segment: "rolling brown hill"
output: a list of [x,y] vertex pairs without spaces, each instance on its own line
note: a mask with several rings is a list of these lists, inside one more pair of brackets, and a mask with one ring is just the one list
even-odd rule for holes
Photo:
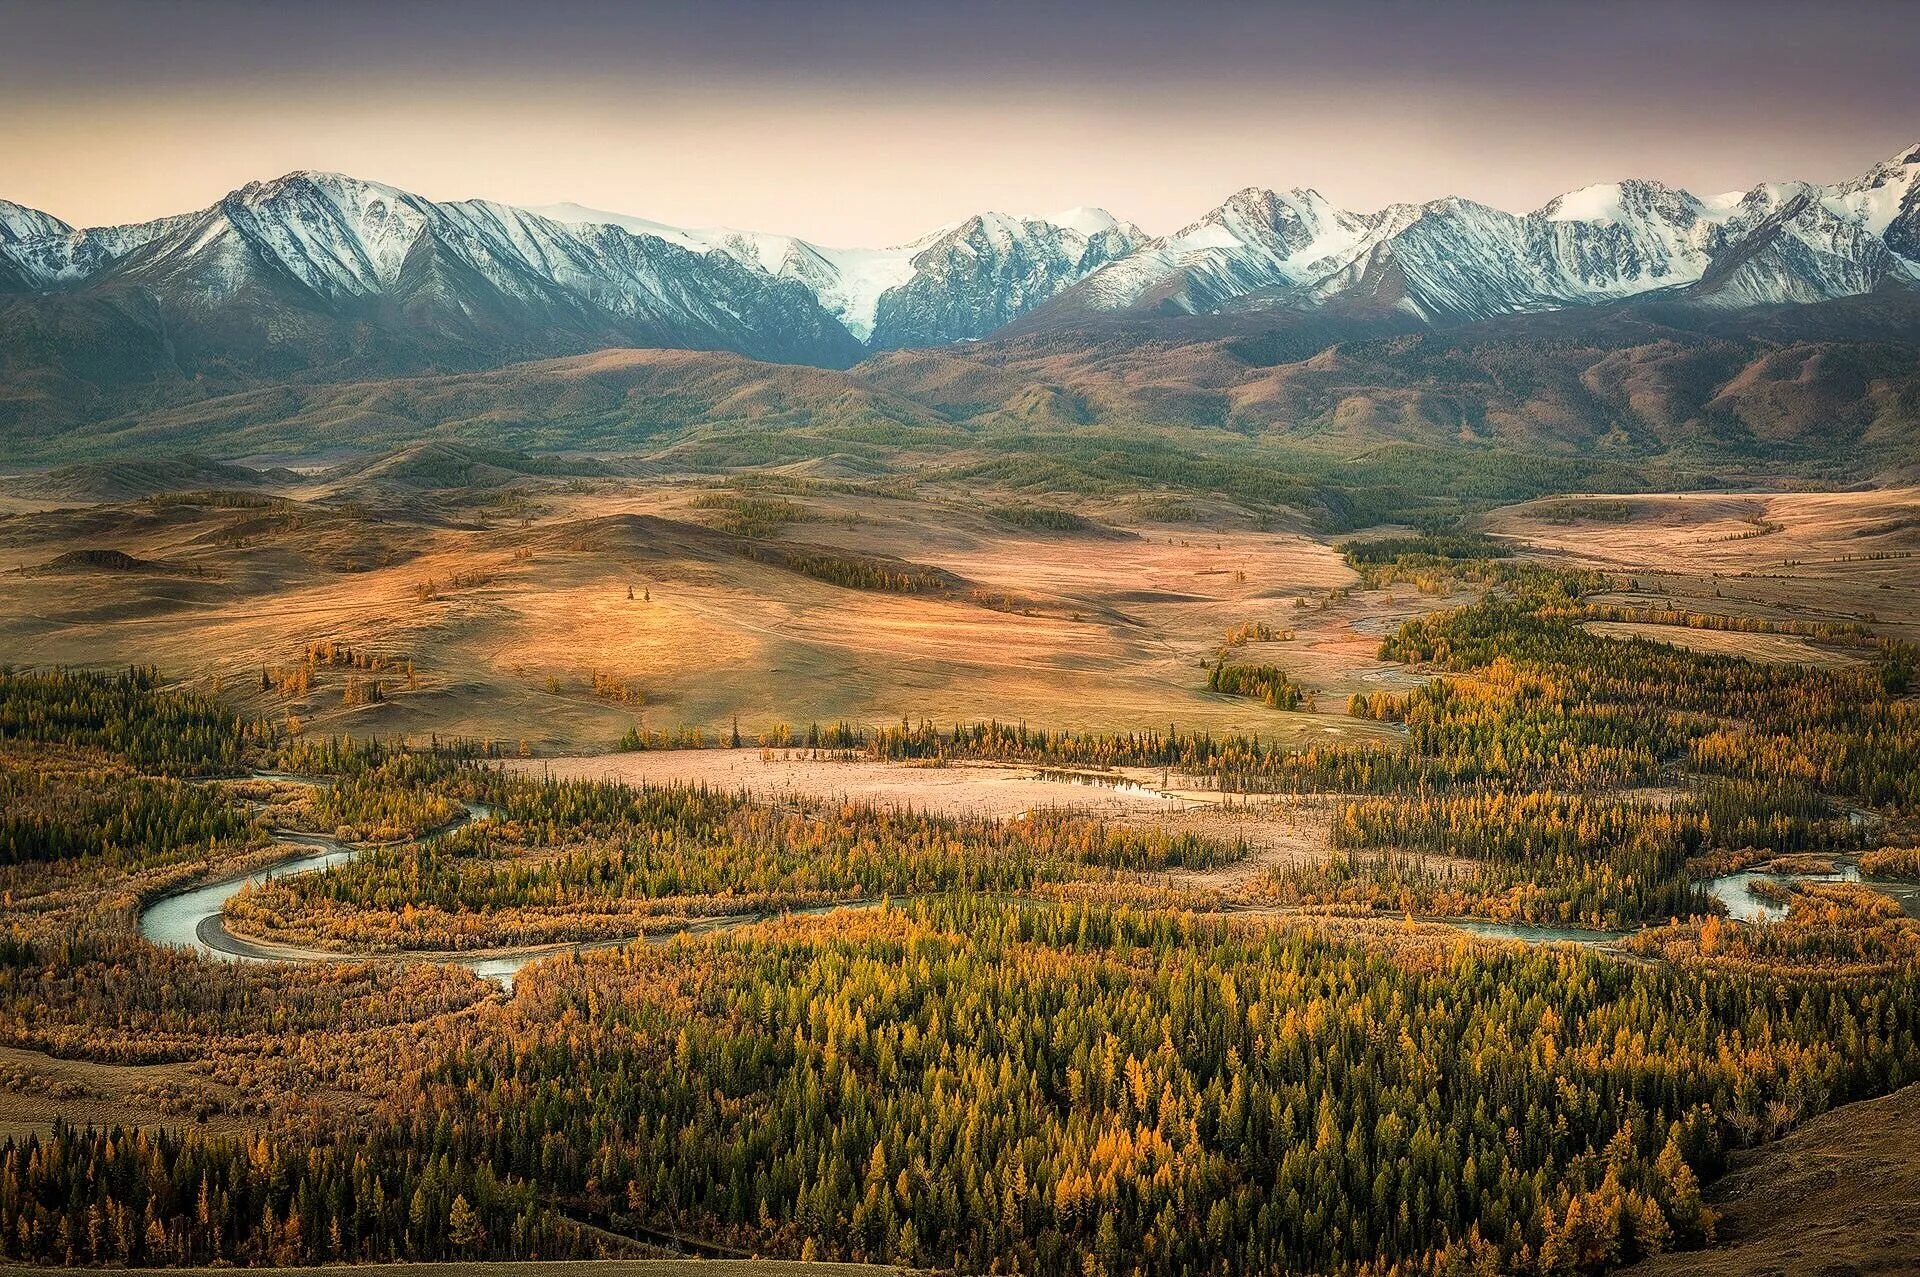
[[143,413],[126,414],[74,430],[50,441],[54,447],[88,456],[148,449],[192,448],[234,456],[268,452],[311,454],[393,447],[435,438],[514,447],[582,448],[614,453],[646,452],[677,431],[693,426],[742,425],[770,433],[831,421],[881,428],[926,426],[941,420],[935,412],[847,373],[805,366],[765,364],[729,353],[647,349],[616,349],[483,371],[347,382],[278,384]]
[[1655,453],[1681,445],[1743,456],[1825,457],[1861,448],[1874,464],[1910,458],[1920,413],[1920,298],[1897,293],[1731,315],[1671,303],[1515,317],[1452,328],[1399,331],[1381,315],[1355,319],[1343,336],[1320,315],[1287,325],[1272,317],[1135,323],[1091,330],[1031,330],[982,347],[902,352],[857,366],[855,374],[959,418],[1063,425],[1092,420],[1210,426],[1245,435],[1279,435],[1352,449],[1390,441],[1501,443],[1549,451]]
[[730,353],[620,349],[470,372],[332,383],[282,383],[147,411],[124,412],[63,430],[15,429],[7,445],[20,458],[54,461],[186,448],[219,457],[367,452],[436,438],[492,447],[650,457],[677,467],[720,468],[848,455],[904,468],[981,445],[1018,450],[1040,440],[1103,432],[1170,432],[1192,440],[1299,446],[1348,457],[1385,444],[1620,460],[1661,457],[1859,476],[1913,462],[1920,414],[1920,297],[1901,292],[1730,315],[1674,303],[1516,317],[1451,328],[1410,331],[1387,315],[1210,317],[1192,320],[1131,320],[1015,333],[995,341],[886,353],[846,371],[763,363]]
[[1740,1155],[1730,1173],[1710,1189],[1710,1200],[1719,1217],[1717,1245],[1704,1251],[1668,1254],[1626,1269],[1626,1277],[1860,1277],[1914,1273],[1920,1262],[1920,1228],[1915,1221],[1920,1205],[1920,1157],[1913,1130],[1920,1117],[1920,1087],[1909,1086],[1891,1095],[1845,1106],[1816,1118],[1784,1139]]

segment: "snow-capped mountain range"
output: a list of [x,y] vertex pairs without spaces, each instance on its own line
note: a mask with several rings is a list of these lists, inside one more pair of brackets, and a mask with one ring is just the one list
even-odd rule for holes
[[1363,304],[1437,323],[1609,302],[1666,289],[1712,307],[1816,301],[1920,282],[1920,145],[1831,187],[1789,181],[1707,198],[1649,180],[1629,180],[1574,190],[1523,216],[1455,197],[1362,213],[1339,209],[1313,190],[1245,189],[1174,234],[1155,237],[1096,208],[1037,218],[982,213],[895,248],[837,249],[778,234],[686,229],[565,204],[530,210],[483,200],[437,203],[383,184],[306,171],[241,188],[207,209],[134,225],[79,230],[45,213],[0,200],[0,293],[58,302],[109,299],[116,317],[163,328],[169,347],[236,343],[250,350],[321,338],[339,348],[483,349],[496,359],[623,344],[731,350],[769,360],[845,365],[871,350],[981,338],[1018,319],[1061,323],[1108,311],[1186,314]]
[[416,319],[470,324],[509,316],[604,331],[612,342],[733,349],[764,358],[833,364],[850,362],[865,349],[936,343],[984,336],[1145,240],[1144,233],[1097,210],[1078,210],[1059,221],[983,213],[898,248],[837,250],[787,236],[724,230],[689,230],[569,205],[530,210],[482,200],[437,203],[386,185],[333,174],[300,172],[238,189],[207,210],[134,225],[78,230],[42,212],[0,200],[0,291],[53,294],[104,288],[148,290],[176,310],[197,318],[235,307],[261,291],[285,290],[314,308],[363,311],[397,303]]
[[1274,306],[1319,306],[1344,297],[1383,302],[1426,320],[1471,319],[1613,301],[1669,288],[1716,307],[1817,301],[1871,291],[1885,281],[1920,284],[1920,145],[1850,181],[1831,186],[1779,182],[1706,199],[1652,180],[1630,180],[1587,187],[1558,197],[1530,214],[1516,215],[1457,197],[1357,214],[1336,208],[1313,190],[1243,190],[1186,228],[1145,243],[1048,303],[1052,315],[1148,308],[1191,314]]
[[297,173],[237,190],[206,210],[133,226],[75,230],[42,213],[0,201],[0,288],[12,272],[17,289],[152,298],[169,326],[237,326],[269,344],[290,328],[303,334],[314,318],[434,334],[436,341],[474,339],[510,352],[517,343],[548,354],[548,335],[565,332],[560,349],[583,342],[732,349],[765,358],[836,364],[858,355],[859,344],[817,304],[810,290],[724,256],[699,253],[666,239],[599,224],[564,225],[515,207],[484,201],[435,203],[389,186],[329,174]]

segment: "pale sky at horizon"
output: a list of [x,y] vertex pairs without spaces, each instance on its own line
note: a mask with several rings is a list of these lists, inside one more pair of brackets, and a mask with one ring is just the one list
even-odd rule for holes
[[1157,6],[1042,0],[912,5],[866,0],[718,0],[705,4],[622,4],[599,0],[291,4],[278,0],[0,0],[0,195],[87,226],[206,207],[235,186],[300,168],[335,169],[443,199],[479,196],[532,205],[570,201],[680,224],[781,231],[836,245],[896,243],[982,209],[1031,214],[1096,203],[1157,233],[1176,229],[1242,186],[1311,186],[1352,209],[1459,194],[1520,212],[1587,183],[1645,175],[1710,194],[1779,179],[1840,180],[1920,139],[1920,7],[1881,0],[1623,3],[1562,8],[1489,0]]

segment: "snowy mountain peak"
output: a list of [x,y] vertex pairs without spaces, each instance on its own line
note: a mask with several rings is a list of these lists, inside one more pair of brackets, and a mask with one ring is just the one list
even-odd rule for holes
[[1108,232],[1124,231],[1135,237],[1144,238],[1132,223],[1125,223],[1103,208],[1080,206],[1042,217],[1027,219],[1046,222],[1075,232],[1089,239]]
[[128,227],[106,228],[0,247],[0,290],[81,288],[103,281],[138,290],[183,331],[218,315],[223,337],[261,350],[304,341],[302,334],[329,332],[315,349],[340,349],[380,332],[384,341],[464,350],[575,351],[622,345],[731,349],[763,359],[845,364],[857,355],[860,346],[805,287],[747,267],[722,253],[701,254],[675,242],[606,224],[568,225],[510,206],[482,200],[436,203],[396,188],[335,173],[301,171],[242,186],[200,212]]
[[0,198],[0,244],[15,244],[48,237],[70,235],[74,229],[59,219],[38,210]]
[[395,198],[404,194],[396,188],[334,171],[302,169],[290,171],[273,178],[250,182],[230,193],[229,197],[254,200],[302,190],[325,190],[342,191],[357,190],[376,191]]
[[298,171],[264,182],[249,183],[222,200],[218,210],[232,230],[251,247],[316,292],[331,296],[378,294],[395,282],[409,251],[436,220],[432,205],[397,188],[329,172]]
[[1579,188],[1522,217],[1455,196],[1359,214],[1333,208],[1310,189],[1278,193],[1255,187],[1237,192],[1201,219],[1098,272],[1048,313],[1056,318],[1075,310],[1158,308],[1191,312],[1271,306],[1313,307],[1352,293],[1376,299],[1428,320],[1471,318],[1602,302],[1664,289],[1686,289],[1699,300],[1725,306],[1813,301],[1867,291],[1888,280],[1920,285],[1920,147],[1914,147],[1849,182],[1827,187],[1780,181],[1708,199],[1652,179],[1628,179]]
[[[1916,146],[1878,165],[1859,177],[1832,188],[1823,195],[1822,204],[1841,219],[1856,222],[1875,235],[1886,235],[1896,221],[1911,219],[1920,200],[1920,146]],[[1902,231],[1895,231],[1895,239],[1902,239]]]
[[1920,166],[1920,142],[1896,154],[1879,164],[1860,180],[1867,180],[1878,174],[1884,174],[1901,170],[1910,171]]
[[1699,217],[1704,204],[1690,193],[1653,180],[1627,179],[1618,182],[1595,184],[1557,197],[1539,210],[1539,215],[1548,221],[1626,223],[1639,219],[1656,218],[1677,225],[1690,225]]
[[1218,207],[1204,216],[1200,221],[1228,224],[1256,225],[1271,229],[1333,215],[1337,212],[1318,192],[1309,188],[1295,188],[1283,192],[1261,187],[1247,187],[1233,194]]
[[1145,239],[1137,229],[1097,210],[1080,210],[1076,227],[1044,219],[983,212],[921,242],[911,251],[909,274],[876,297],[869,344],[885,348],[981,337],[1027,313],[1109,262],[1132,252]]
[[1227,251],[1244,253],[1265,262],[1271,268],[1284,274],[1289,263],[1303,265],[1350,246],[1366,228],[1359,220],[1335,208],[1314,189],[1295,189],[1282,192],[1251,186],[1237,192],[1193,224],[1157,243],[1177,252]]
[[[1083,208],[1049,219],[988,211],[936,229],[906,243],[882,248],[836,248],[789,236],[722,228],[690,229],[564,203],[532,210],[562,223],[615,225],[635,234],[655,236],[700,253],[719,252],[755,270],[803,285],[859,340],[884,348],[916,341],[945,341],[977,336],[1015,317],[1099,265],[1129,251],[1146,237],[1137,228],[1100,209]],[[950,299],[935,301],[932,294],[961,287],[971,296],[970,308]],[[897,290],[907,290],[886,304],[882,320],[883,300]]]

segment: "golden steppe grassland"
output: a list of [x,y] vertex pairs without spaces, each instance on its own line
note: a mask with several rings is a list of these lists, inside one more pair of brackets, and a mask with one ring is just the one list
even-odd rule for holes
[[[551,487],[500,511],[483,507],[340,509],[309,489],[276,511],[142,502],[9,513],[0,520],[0,652],[14,664],[155,664],[175,675],[219,680],[256,712],[295,715],[310,731],[484,737],[545,753],[607,750],[631,727],[762,733],[780,723],[1010,720],[1083,731],[1165,726],[1327,738],[1372,730],[1344,718],[1349,691],[1405,685],[1405,677],[1373,657],[1382,628],[1434,603],[1411,594],[1322,609],[1312,604],[1356,579],[1327,542],[1299,533],[1257,533],[1245,527],[1147,526],[1090,534],[1023,531],[957,502],[847,492],[779,498],[808,516],[761,540],[818,553],[896,559],[943,569],[964,582],[948,590],[907,593],[842,587],[741,553],[739,540],[713,527],[712,485],[601,482]],[[1320,714],[1291,715],[1205,691],[1205,669],[1230,627],[1255,619],[1297,638],[1240,647],[1235,659],[1280,662],[1322,692]],[[384,657],[380,703],[346,705],[346,668],[320,668],[300,694],[259,693],[261,675],[300,666],[314,642]],[[135,565],[75,562],[71,551],[120,550]]]
[[[1377,640],[1405,617],[1449,604],[1406,587],[1346,593],[1357,581],[1328,538],[1300,530],[1262,531],[1229,512],[1200,510],[1197,523],[1121,522],[1056,533],[1012,526],[961,494],[890,495],[846,485],[761,498],[697,481],[552,480],[501,494],[404,494],[349,502],[320,482],[253,509],[160,500],[61,506],[15,499],[0,507],[0,658],[17,665],[144,663],[221,686],[253,713],[293,717],[308,731],[481,738],[542,755],[604,752],[632,727],[762,735],[780,724],[1007,721],[1074,730],[1165,729],[1251,732],[1306,742],[1380,731],[1344,715],[1350,692],[1405,689],[1414,676],[1376,657]],[[1484,515],[1481,526],[1558,560],[1604,568],[1634,581],[1614,601],[1774,619],[1870,621],[1879,633],[1920,638],[1920,489],[1864,492],[1547,498]],[[1230,660],[1277,664],[1316,694],[1315,712],[1290,714],[1205,690],[1205,664],[1220,657],[1228,630],[1250,621],[1293,637],[1232,647]],[[941,569],[951,584],[911,593],[845,587],[742,552],[747,544]],[[1846,660],[1798,637],[1596,623],[1766,660]],[[727,530],[725,501],[777,501],[786,521],[745,541]],[[304,681],[287,679],[317,643],[381,660],[377,671],[320,663]],[[382,687],[377,702],[347,695],[349,679]]]

